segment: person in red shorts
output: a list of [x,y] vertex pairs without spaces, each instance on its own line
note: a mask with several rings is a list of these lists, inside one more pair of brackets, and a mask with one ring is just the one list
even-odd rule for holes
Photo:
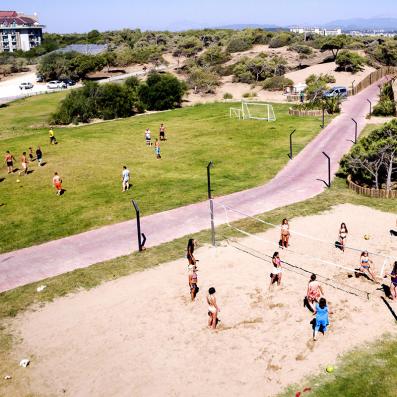
[[54,174],[53,180],[53,184],[55,188],[57,191],[56,195],[61,195],[62,191],[62,181],[60,177],[56,171]]

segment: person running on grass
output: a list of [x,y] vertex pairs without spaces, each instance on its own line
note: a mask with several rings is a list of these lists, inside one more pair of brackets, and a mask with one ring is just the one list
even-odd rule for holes
[[52,182],[53,180],[53,184],[56,190],[56,195],[60,196],[62,192],[62,180],[56,171],[55,173],[54,171],[54,176]]
[[189,274],[188,279],[190,291],[191,299],[193,302],[195,298],[197,293],[198,288],[197,285],[198,278],[197,275],[197,267],[194,265],[190,265],[188,266]]
[[28,160],[26,155],[26,151],[25,153],[24,151],[21,157],[22,173],[25,175],[27,175],[28,171]]
[[155,151],[156,157],[157,159],[161,159],[160,148],[160,144],[157,138],[156,137],[155,144]]
[[53,129],[51,128],[49,131],[50,144],[56,144],[57,142],[56,138],[55,137]]
[[152,142],[151,144],[151,132],[149,128],[148,127],[145,131],[145,138],[146,144],[147,146],[151,146]]
[[394,264],[393,268],[391,272],[391,273],[386,274],[385,277],[389,277],[388,276],[391,278],[391,282],[390,286],[391,296],[393,300],[397,299],[397,261],[395,261]]
[[319,300],[324,294],[323,290],[321,286],[317,280],[316,282],[316,275],[313,273],[310,278],[310,280],[308,284],[306,296],[308,305],[310,310],[314,312],[315,308],[315,303],[319,302]]
[[195,240],[192,238],[191,237],[188,241],[187,248],[187,254],[186,256],[188,260],[188,264],[191,265],[196,266],[196,261],[197,261],[194,256],[194,250],[197,244],[196,240]]
[[125,166],[123,166],[122,175],[122,192],[124,192],[127,190],[129,190],[130,185],[129,181],[130,177],[130,173],[129,169]]
[[210,328],[215,329],[219,320],[218,320],[217,316],[220,311],[216,301],[215,292],[216,292],[215,288],[211,287],[208,292],[207,296],[208,310],[208,317],[209,315],[208,326]]
[[322,332],[324,335],[327,330],[327,326],[329,325],[329,314],[333,314],[330,312],[325,298],[320,298],[320,301],[316,305],[315,311],[314,311],[313,315],[315,315],[315,323],[313,335],[313,340],[316,341],[317,339],[317,335],[320,329],[321,328],[322,328]]
[[166,140],[165,133],[166,129],[163,123],[161,123],[159,130],[159,137],[160,141],[164,141]]
[[42,158],[43,154],[41,149],[39,145],[36,150],[36,156],[38,163],[39,166],[42,166]]
[[11,151],[6,151],[5,160],[5,164],[6,162],[8,174],[12,173],[13,171],[13,161],[15,161],[15,160],[14,156],[9,152]]
[[[368,251],[364,251],[361,253],[360,260],[360,266],[359,271],[362,273],[368,273],[371,277],[373,282],[377,282],[376,276],[373,271],[371,267],[373,264],[372,260],[369,257]],[[356,272],[356,277],[358,277],[362,274]]]
[[343,222],[340,227],[339,232],[339,240],[340,248],[344,253],[345,248],[346,240],[348,234],[348,230],[345,223]]
[[271,279],[269,287],[269,290],[276,281],[278,286],[282,285],[281,284],[282,272],[281,260],[278,252],[274,252],[272,259],[272,262],[274,267],[271,274],[270,275]]
[[281,225],[281,239],[280,237],[281,243],[281,248],[288,248],[289,244],[290,233],[289,230],[289,223],[287,219],[285,218],[284,218]]

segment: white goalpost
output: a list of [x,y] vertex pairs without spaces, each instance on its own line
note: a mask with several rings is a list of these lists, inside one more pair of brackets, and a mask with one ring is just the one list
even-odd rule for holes
[[241,101],[241,109],[237,108],[229,108],[229,117],[236,117],[239,119],[247,120],[251,119],[256,120],[272,121],[276,121],[275,113],[272,105],[267,103],[256,101],[251,102],[245,101]]

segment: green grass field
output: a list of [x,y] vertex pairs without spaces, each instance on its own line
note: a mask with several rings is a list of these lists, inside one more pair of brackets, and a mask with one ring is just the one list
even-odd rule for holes
[[[65,93],[60,93],[31,98],[16,102],[0,110],[3,134],[0,138],[1,153],[9,150],[14,154],[20,169],[20,155],[30,147],[42,146],[46,165],[39,169],[34,161],[31,166],[33,173],[20,177],[20,183],[16,182],[18,174],[7,175],[4,162],[0,171],[0,229],[1,236],[0,253],[66,236],[101,226],[133,218],[130,198],[137,199],[144,216],[150,214],[206,199],[206,166],[210,160],[214,160],[213,179],[214,195],[221,195],[260,185],[270,180],[288,161],[289,133],[295,128],[294,143],[295,154],[301,149],[320,131],[320,120],[316,118],[300,118],[288,116],[288,105],[274,105],[277,122],[241,121],[227,117],[230,104],[219,103],[190,107],[171,111],[79,127],[55,129],[58,145],[49,145],[47,119]],[[153,137],[158,135],[158,129],[161,122],[166,124],[168,141],[161,146],[162,160],[156,160],[153,149],[145,145],[144,132],[147,127],[151,129]],[[121,171],[124,164],[130,168],[133,186],[128,193],[121,193]],[[58,198],[52,186],[52,177],[55,170],[61,175],[66,193]]]

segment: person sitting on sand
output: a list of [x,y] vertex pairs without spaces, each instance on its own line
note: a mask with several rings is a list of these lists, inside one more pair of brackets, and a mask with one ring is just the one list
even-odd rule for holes
[[339,231],[339,240],[340,248],[344,253],[346,240],[348,234],[348,230],[345,223],[343,222],[342,221]]
[[323,290],[321,286],[317,280],[316,282],[316,275],[313,273],[310,278],[310,280],[308,284],[307,292],[306,296],[308,305],[310,310],[314,312],[315,308],[314,303],[320,302],[319,301],[319,300],[324,294]]
[[281,248],[288,248],[289,244],[290,233],[289,230],[289,223],[287,219],[285,218],[284,218],[281,225],[281,239],[280,237],[281,243]]
[[215,288],[211,287],[208,292],[207,298],[208,308],[208,314],[209,318],[208,323],[208,327],[214,329],[216,328],[218,321],[217,315],[220,311],[219,307],[217,305],[215,294],[216,291]]
[[[371,259],[369,259],[369,256],[368,251],[364,251],[361,253],[360,260],[360,266],[359,271],[364,274],[367,273],[371,276],[373,282],[377,282],[376,276],[371,268],[371,263],[373,266],[373,263]],[[360,273],[356,273],[356,277],[360,276]]]
[[269,290],[276,281],[278,286],[282,285],[281,284],[282,272],[281,260],[278,252],[274,252],[272,259],[272,262],[274,267],[271,274],[270,275],[271,279],[269,287]]
[[197,267],[194,265],[190,265],[188,266],[189,274],[188,278],[190,291],[191,299],[193,302],[195,298],[197,293],[198,288],[197,287],[197,283],[198,279],[197,274]]
[[390,286],[391,296],[393,300],[397,299],[397,261],[395,261],[394,264],[393,269],[391,272],[391,273],[386,274],[385,277],[389,277],[388,276],[391,278],[391,282]]
[[194,256],[194,250],[197,243],[193,238],[191,238],[188,240],[187,249],[187,254],[186,256],[188,260],[188,264],[196,266],[196,260]]
[[314,331],[313,334],[313,339],[314,341],[318,340],[316,338],[317,334],[321,327],[322,327],[322,333],[325,334],[327,327],[329,324],[329,319],[328,315],[333,313],[330,312],[325,298],[320,298],[320,302],[316,304],[315,312],[312,314],[316,316],[315,321]]

